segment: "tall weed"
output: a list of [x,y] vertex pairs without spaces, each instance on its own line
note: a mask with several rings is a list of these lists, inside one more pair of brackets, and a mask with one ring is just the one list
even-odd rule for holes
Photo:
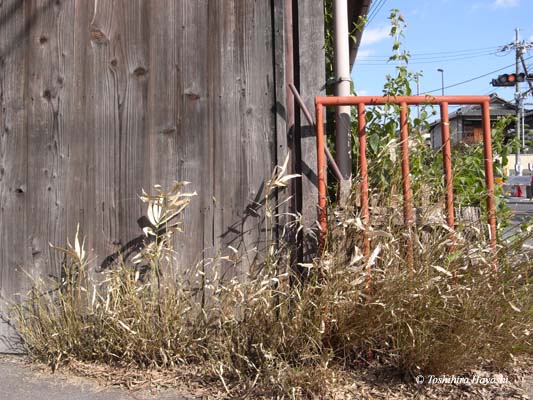
[[[255,266],[246,281],[210,282],[203,274],[201,266],[193,267],[187,280],[174,272],[172,237],[180,232],[175,220],[192,196],[181,191],[183,185],[179,184],[167,192],[158,186],[154,195],[143,194],[152,228],[148,229],[146,246],[130,261],[125,260],[98,276],[88,273],[88,256],[78,232],[72,246],[57,249],[68,256],[61,281],[37,281],[24,303],[15,308],[18,329],[30,355],[56,368],[73,360],[139,369],[168,369],[202,365],[206,377],[216,378],[229,395],[256,393],[268,396],[308,397],[325,394],[337,368],[348,369],[368,365],[392,369],[407,376],[417,373],[459,373],[486,363],[501,367],[512,355],[531,354],[533,307],[531,293],[532,253],[524,250],[519,242],[501,244],[495,257],[483,240],[462,239],[460,228],[453,243],[446,226],[437,224],[418,225],[414,231],[415,265],[408,265],[403,258],[403,233],[396,223],[383,221],[367,228],[373,251],[371,257],[363,257],[358,245],[363,229],[356,212],[339,215],[330,224],[330,234],[324,254],[310,263],[299,266],[308,270],[305,282],[293,278],[287,257],[272,249],[264,259],[268,266]],[[224,259],[205,260],[216,270]],[[201,292],[207,289],[211,295],[209,301],[201,302]],[[283,173],[273,177],[284,185]]]

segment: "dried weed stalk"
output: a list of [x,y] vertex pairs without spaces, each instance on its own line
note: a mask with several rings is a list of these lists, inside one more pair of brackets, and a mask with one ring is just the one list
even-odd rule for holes
[[[331,225],[327,251],[313,262],[302,266],[310,271],[304,284],[294,286],[287,255],[277,250],[284,247],[275,239],[275,207],[269,202],[275,189],[284,186],[289,178],[283,167],[275,171],[269,183],[265,210],[269,233],[265,267],[255,266],[255,274],[245,281],[208,281],[199,267],[187,275],[197,278],[185,281],[182,274],[176,274],[171,240],[181,229],[176,219],[189,202],[192,194],[182,192],[183,184],[177,184],[168,192],[157,186],[154,195],[142,194],[152,227],[146,229],[146,246],[130,261],[124,261],[98,279],[89,273],[86,251],[77,232],[73,246],[58,249],[68,256],[60,283],[36,281],[25,302],[15,308],[18,329],[31,355],[55,368],[67,362],[108,364],[124,370],[181,368],[188,365],[202,366],[205,379],[216,379],[228,395],[300,398],[326,394],[338,368],[352,368],[370,364],[394,369],[408,375],[415,373],[458,373],[485,362],[501,365],[510,357],[525,352],[531,354],[533,310],[531,292],[532,252],[523,250],[522,239],[501,244],[497,256],[498,271],[493,270],[494,257],[484,240],[461,239],[461,228],[452,244],[447,227],[438,223],[419,224],[414,231],[415,266],[407,266],[403,256],[404,233],[393,217],[383,218],[376,225],[364,228],[356,212],[339,215]],[[358,246],[363,228],[371,239],[372,255],[364,258]],[[204,303],[199,299],[198,291],[210,287],[211,300]],[[367,272],[372,269],[372,286],[367,287]],[[210,260],[215,269],[220,260]]]

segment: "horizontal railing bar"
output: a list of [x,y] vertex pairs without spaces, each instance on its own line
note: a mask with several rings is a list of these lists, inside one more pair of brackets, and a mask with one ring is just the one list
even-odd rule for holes
[[395,104],[405,103],[408,105],[440,104],[444,102],[455,105],[463,105],[482,104],[487,101],[490,101],[490,96],[484,96],[404,96],[354,96],[332,97],[318,96],[315,100],[317,104],[321,104],[324,106],[345,106],[350,105],[365,104],[368,106],[376,105]]
[[[490,112],[490,96],[386,96],[355,96],[331,97],[317,96],[315,102],[317,123],[315,129],[317,136],[317,167],[319,200],[318,217],[320,228],[320,249],[324,245],[327,233],[327,197],[325,181],[325,172],[323,111],[323,107],[332,106],[358,106],[360,150],[366,150],[366,131],[365,106],[375,106],[389,104],[396,104],[401,106],[400,120],[402,143],[402,167],[404,203],[404,220],[407,226],[411,225],[413,217],[410,201],[412,194],[409,179],[409,173],[408,139],[409,133],[407,114],[407,105],[416,105],[432,104],[441,106],[441,120],[443,124],[442,139],[445,146],[443,155],[447,195],[448,223],[453,232],[454,226],[453,193],[453,174],[451,170],[451,162],[448,105],[482,105],[484,154],[485,162],[485,176],[487,195],[488,222],[490,229],[490,240],[493,251],[497,251],[497,237],[493,171]],[[365,192],[369,189],[365,184],[366,157],[361,157],[363,180],[361,190]],[[362,208],[363,218],[366,223],[365,200],[366,192],[362,194]],[[408,254],[408,261],[412,261],[412,257]]]

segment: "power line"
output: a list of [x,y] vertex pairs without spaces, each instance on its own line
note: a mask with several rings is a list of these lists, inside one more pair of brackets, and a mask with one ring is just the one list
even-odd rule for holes
[[413,53],[413,55],[436,55],[461,53],[467,53],[480,51],[491,50],[497,50],[502,46],[496,45],[498,46],[491,46],[479,48],[473,48],[457,50],[438,51],[434,52],[427,52]]
[[368,13],[367,16],[367,24],[369,23],[371,19],[373,19],[376,13],[376,10],[384,0],[379,0],[376,2],[372,2]]
[[[477,51],[465,53],[460,53],[444,55],[433,56],[415,55],[408,53],[409,59],[410,61],[415,60],[425,61],[426,60],[436,60],[434,59],[440,60],[444,59],[462,57],[468,56],[489,55],[493,55],[498,53],[494,50]],[[381,61],[386,61],[391,57],[364,57],[360,60],[363,61],[376,62]]]
[[[447,62],[458,61],[495,55],[497,53],[491,52],[486,53],[482,53],[470,55],[466,55],[446,57],[437,57],[427,58],[411,59],[410,57],[408,64],[410,65],[427,64]],[[355,62],[359,66],[390,66],[388,58],[387,60],[381,60],[381,62],[378,60],[361,60]]]
[[[455,57],[451,58],[444,58],[423,60],[409,60],[408,65],[433,64],[447,62],[447,63],[478,58],[481,58],[493,55],[495,53],[483,53],[485,54],[480,54],[468,56]],[[393,65],[389,61],[377,62],[377,60],[371,60],[365,61],[361,60],[357,62],[356,61],[356,65],[361,67],[366,66],[374,66],[389,67]]]
[[[432,52],[422,52],[410,53],[410,57],[428,57],[433,56],[435,57],[443,55],[457,55],[465,53],[469,54],[472,53],[486,52],[490,50],[496,52],[502,47],[498,45],[499,46],[494,46],[479,48],[469,49],[455,50]],[[390,55],[369,55],[364,58],[380,58],[387,59]]]
[[367,20],[367,21],[366,25],[368,26],[375,18],[379,12],[386,2],[386,0],[378,0],[378,4],[377,2],[376,5],[373,10],[370,10],[370,14]]
[[[508,65],[493,71],[486,73],[482,75],[471,78],[467,80],[450,85],[444,87],[444,89],[446,89],[458,86],[485,77],[501,71],[508,68],[513,67],[515,66],[514,62],[513,64]],[[438,88],[430,91],[425,91],[425,93],[429,93],[438,92],[442,90],[442,88]],[[528,60],[533,58],[533,56],[531,56],[527,58],[524,60]]]

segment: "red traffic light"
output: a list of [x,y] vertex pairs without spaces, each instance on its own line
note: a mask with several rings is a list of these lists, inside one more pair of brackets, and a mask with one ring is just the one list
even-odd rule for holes
[[524,73],[521,73],[517,74],[505,74],[499,75],[497,79],[493,79],[491,83],[494,86],[513,86],[518,82],[524,82],[526,77]]

